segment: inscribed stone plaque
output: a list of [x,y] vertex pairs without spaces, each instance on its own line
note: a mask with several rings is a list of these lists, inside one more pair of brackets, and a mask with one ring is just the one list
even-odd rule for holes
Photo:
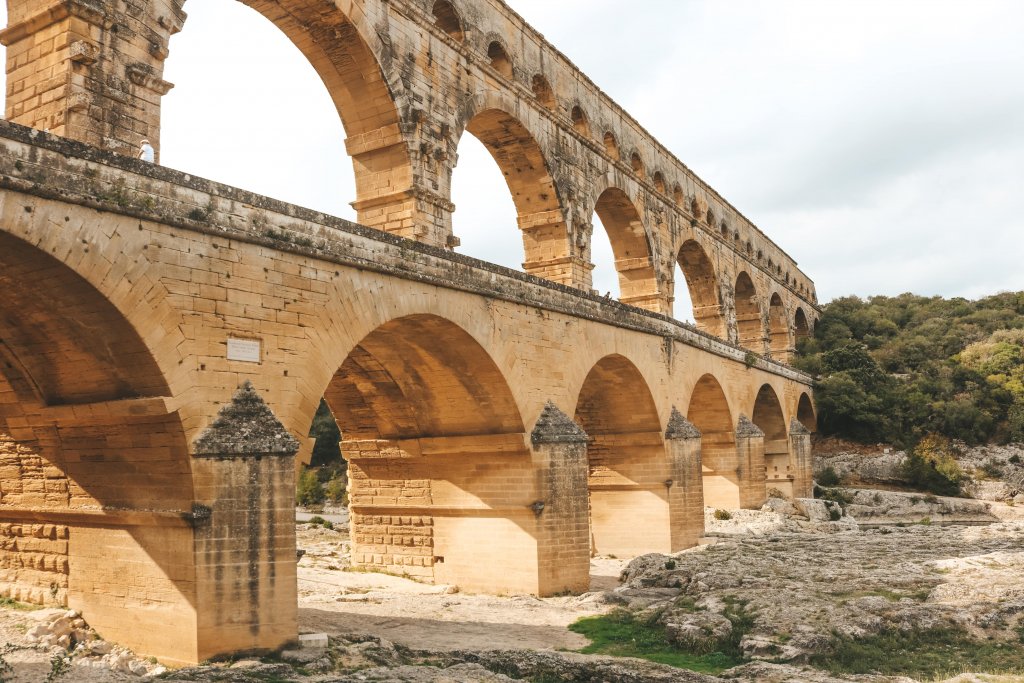
[[227,343],[227,359],[237,361],[255,363],[259,363],[261,358],[260,340],[256,340],[228,338]]

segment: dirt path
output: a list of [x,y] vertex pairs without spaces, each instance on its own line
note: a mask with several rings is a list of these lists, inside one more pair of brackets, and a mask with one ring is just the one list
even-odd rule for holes
[[[300,630],[307,632],[348,633],[367,633],[414,648],[435,649],[580,649],[589,641],[565,628],[581,617],[605,612],[608,608],[583,596],[540,599],[530,596],[501,597],[458,593],[447,586],[434,586],[384,574],[344,571],[350,566],[348,538],[346,532],[299,525],[299,546],[306,551],[298,569]],[[618,585],[618,575],[626,561],[597,558],[591,564],[593,590],[605,590]]]

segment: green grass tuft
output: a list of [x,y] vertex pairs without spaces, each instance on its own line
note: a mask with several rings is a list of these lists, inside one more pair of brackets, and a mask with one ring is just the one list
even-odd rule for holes
[[703,673],[718,674],[743,662],[738,656],[717,652],[699,655],[686,652],[668,644],[663,628],[636,620],[633,615],[620,609],[606,615],[583,618],[571,625],[569,629],[590,639],[592,643],[579,651],[584,654],[597,654],[622,657],[634,657],[679,668]]
[[859,639],[837,638],[828,652],[815,655],[810,661],[814,666],[838,674],[862,674],[901,675],[919,678],[926,678],[967,671],[982,673],[1024,673],[1024,648],[1017,642],[984,641],[974,639],[964,630],[953,628],[937,628],[906,632],[891,630],[869,637]]

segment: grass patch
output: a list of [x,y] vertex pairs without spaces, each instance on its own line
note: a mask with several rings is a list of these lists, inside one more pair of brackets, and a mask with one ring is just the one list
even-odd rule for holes
[[0,597],[0,608],[24,611],[35,611],[43,608],[42,606],[27,604],[8,597]]
[[634,657],[675,667],[703,673],[717,674],[742,662],[738,659],[721,652],[698,655],[681,651],[668,643],[662,628],[638,621],[630,613],[620,610],[606,615],[583,618],[569,626],[570,630],[589,638],[593,642],[579,651],[585,654],[597,654],[622,657]]
[[974,639],[965,630],[952,628],[939,628],[906,632],[891,630],[869,637],[857,639],[837,638],[828,652],[813,656],[810,663],[819,668],[838,674],[863,674],[900,675],[922,678],[934,677],[966,671],[992,673],[1024,673],[1024,649],[1019,642],[982,641]]

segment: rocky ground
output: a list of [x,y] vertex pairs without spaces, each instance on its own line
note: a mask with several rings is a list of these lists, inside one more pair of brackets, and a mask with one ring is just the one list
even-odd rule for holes
[[[54,654],[74,652],[63,680],[93,682],[155,678],[178,681],[389,681],[428,682],[511,681],[766,681],[907,681],[912,679],[876,676],[837,676],[811,667],[809,663],[837,638],[860,639],[890,629],[910,631],[953,626],[981,642],[1005,642],[1021,648],[1019,630],[1024,624],[1024,506],[930,498],[892,492],[844,490],[843,502],[771,500],[762,511],[732,511],[728,520],[707,509],[707,544],[675,555],[648,555],[630,562],[606,558],[593,561],[592,591],[584,596],[545,599],[467,595],[451,587],[425,585],[398,577],[350,571],[346,530],[299,524],[299,546],[305,550],[299,573],[301,631],[328,633],[329,647],[290,651],[271,661],[245,660],[170,672],[97,639],[73,613],[0,608],[0,642],[10,643],[2,655],[12,670],[0,674],[0,681],[42,682],[52,670]],[[713,677],[640,660],[575,654],[588,640],[566,628],[578,618],[619,609],[664,628],[671,641],[698,650],[735,635],[740,649],[752,661]],[[986,515],[971,525],[938,523],[943,514]],[[965,675],[951,680],[1000,683],[1024,679]],[[857,510],[869,523],[850,517]],[[743,615],[741,630],[733,618]]]
[[[1019,504],[1024,505],[1024,444],[968,447],[960,443],[955,449],[955,457],[967,479],[963,486],[964,493],[973,499]],[[830,439],[815,442],[815,472],[819,475],[829,467],[839,476],[844,485],[861,485],[873,488],[898,488],[902,487],[900,468],[906,457],[906,452],[881,444],[873,447]]]

